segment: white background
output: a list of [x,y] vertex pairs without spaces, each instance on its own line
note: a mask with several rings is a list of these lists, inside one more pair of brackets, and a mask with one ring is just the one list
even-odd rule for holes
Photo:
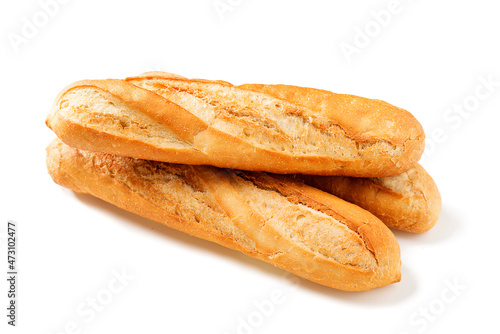
[[[35,0],[3,1],[0,8],[1,36],[1,189],[0,216],[2,239],[0,258],[3,278],[7,270],[5,234],[8,218],[19,223],[19,269],[18,328],[6,326],[7,285],[2,277],[0,286],[1,332],[18,333],[396,333],[492,332],[498,325],[498,236],[500,232],[498,213],[498,145],[500,94],[500,22],[495,0],[456,1],[402,0],[394,8],[390,1],[292,1],[222,0],[232,8],[219,14],[212,0],[186,1],[120,1],[74,0],[50,9],[52,16],[44,15],[42,5]],[[441,217],[434,229],[422,235],[395,232],[402,250],[402,282],[367,292],[346,293],[301,280],[291,282],[282,270],[211,243],[181,233],[116,208],[90,196],[75,194],[53,183],[46,171],[44,148],[55,136],[43,123],[57,93],[68,84],[81,79],[122,78],[151,70],[163,70],[193,78],[221,79],[235,83],[283,83],[314,87],[384,100],[411,111],[424,126],[428,140],[424,165],[438,184],[444,202]],[[274,293],[284,294],[270,314],[258,315],[258,304]],[[108,304],[93,315],[87,303],[97,296]],[[382,25],[375,20],[376,13],[390,9],[394,12]],[[123,270],[129,277],[124,286],[114,281],[114,275]],[[341,45],[359,46],[351,57],[344,56]],[[368,42],[358,31],[369,29]],[[39,25],[36,32],[26,27],[31,23]],[[466,111],[461,115],[452,109],[460,107]],[[494,82],[488,87],[481,80]]]

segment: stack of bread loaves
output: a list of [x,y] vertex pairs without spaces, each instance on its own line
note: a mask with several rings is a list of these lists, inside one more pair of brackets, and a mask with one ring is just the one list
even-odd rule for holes
[[242,252],[315,282],[341,290],[361,291],[400,281],[400,252],[398,243],[388,227],[414,232],[423,232],[431,228],[438,219],[441,203],[439,192],[431,177],[417,163],[424,149],[424,135],[421,125],[410,113],[382,101],[294,86],[249,84],[238,87],[224,81],[192,80],[166,73],[153,72],[122,80],[89,80],[77,82],[64,89],[57,97],[46,123],[59,136],[47,147],[47,164],[49,172],[55,182],[74,191],[91,194],[124,209],[190,234]]

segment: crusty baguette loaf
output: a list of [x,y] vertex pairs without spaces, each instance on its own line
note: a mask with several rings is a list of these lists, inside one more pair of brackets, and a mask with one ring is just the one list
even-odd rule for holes
[[432,178],[423,167],[418,164],[415,167],[397,176],[377,178],[362,178],[335,176],[295,175],[296,179],[301,180],[307,184],[332,194],[357,205],[371,212],[389,227],[410,232],[420,233],[427,231],[435,225],[439,217],[441,206],[441,198],[437,186]]
[[319,190],[294,181],[287,176],[219,169],[214,167],[173,164],[90,152],[73,148],[56,139],[47,147],[47,166],[50,174],[55,182],[74,191],[91,194],[119,207],[164,224],[170,227],[242,252],[248,255],[265,261],[312,281],[338,289],[352,291],[366,290],[400,281],[400,255],[399,246],[393,234],[381,221],[367,211]]
[[424,147],[424,134],[418,121],[408,112],[381,101],[321,91],[325,102],[322,108],[313,108],[268,94],[234,86],[224,81],[192,80],[160,72],[156,72],[122,80],[90,80],[78,82],[64,89],[57,98],[46,123],[65,143],[77,148],[139,158],[186,164],[204,164],[255,171],[265,171],[284,174],[295,173],[322,175],[344,175],[364,177],[376,177],[397,175],[411,168],[421,155]]

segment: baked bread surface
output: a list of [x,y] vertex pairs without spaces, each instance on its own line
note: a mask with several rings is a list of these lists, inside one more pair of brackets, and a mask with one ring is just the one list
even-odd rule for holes
[[417,233],[425,232],[432,228],[438,221],[441,209],[441,197],[436,184],[430,175],[421,165],[418,164],[414,167],[398,176],[375,178],[362,178],[335,176],[296,175],[295,178],[302,181],[311,186],[318,188],[359,206],[371,212],[389,227],[405,231]]
[[394,236],[382,222],[370,213],[350,203],[282,175],[271,175],[264,173],[224,169],[208,166],[183,165],[138,159],[88,151],[73,148],[56,139],[47,147],[47,166],[50,174],[55,182],[74,191],[93,195],[124,209],[190,234],[242,252],[250,256],[260,259],[312,281],[341,290],[356,291],[366,290],[400,281],[400,255],[399,246]]
[[66,143],[77,148],[139,158],[186,164],[205,164],[221,167],[286,174],[295,173],[322,175],[344,175],[366,177],[380,177],[400,174],[413,166],[423,152],[424,136],[421,126],[409,112],[381,101],[301,87],[278,85],[252,85],[234,86],[227,82],[191,79],[160,72],[154,72],[122,80],[87,80],[71,84],[58,95],[46,124]]

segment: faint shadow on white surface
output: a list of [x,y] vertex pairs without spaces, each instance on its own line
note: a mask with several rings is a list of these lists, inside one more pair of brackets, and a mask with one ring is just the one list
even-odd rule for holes
[[[75,193],[76,198],[87,205],[95,207],[117,217],[124,222],[149,231],[175,242],[183,243],[195,248],[199,248],[211,252],[228,260],[251,266],[264,273],[280,279],[283,277],[284,271],[265,262],[247,256],[239,252],[221,246],[212,242],[197,238],[129,212],[89,195]],[[324,297],[356,304],[360,306],[373,307],[396,304],[406,301],[417,289],[417,282],[411,268],[403,263],[401,268],[402,276],[401,281],[388,286],[361,292],[347,292],[337,290],[300,278],[300,288],[311,292],[320,294]],[[439,221],[434,228],[424,234],[415,234],[394,230],[396,238],[400,239],[415,241],[422,244],[439,242],[453,235],[460,227],[459,221],[450,210],[443,208]]]

